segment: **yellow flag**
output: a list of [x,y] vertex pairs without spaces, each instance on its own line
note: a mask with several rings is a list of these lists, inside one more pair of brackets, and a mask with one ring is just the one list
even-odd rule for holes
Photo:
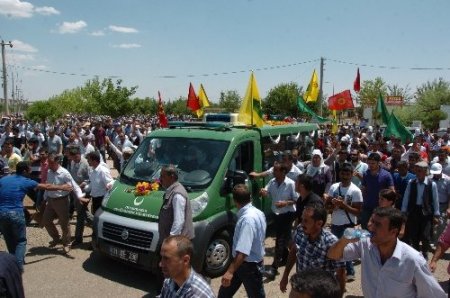
[[309,84],[306,91],[305,90],[304,97],[303,97],[306,102],[316,102],[319,94],[319,86],[318,77],[316,71],[314,70]]
[[336,110],[332,110],[333,117],[332,126],[331,132],[334,134],[337,134],[338,130],[337,116],[337,112]]
[[264,123],[261,105],[261,100],[258,89],[256,80],[252,71],[250,78],[244,99],[240,108],[238,117],[239,121],[248,125],[254,125],[257,127],[263,127]]
[[203,116],[204,112],[204,108],[210,106],[210,102],[209,101],[203,86],[204,85],[200,84],[200,88],[199,90],[198,97],[200,105],[200,109],[196,110],[196,111],[198,118],[201,118]]

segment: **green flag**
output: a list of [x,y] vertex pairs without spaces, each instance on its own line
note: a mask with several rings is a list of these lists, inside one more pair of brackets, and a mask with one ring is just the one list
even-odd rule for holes
[[304,99],[300,96],[299,96],[297,100],[297,104],[300,111],[301,112],[309,114],[312,118],[316,120],[317,122],[322,123],[326,122],[331,121],[330,119],[322,117],[318,115],[305,103]]
[[388,125],[389,119],[389,114],[385,105],[384,100],[380,92],[376,107],[376,112],[381,115],[381,118],[384,124]]
[[409,142],[413,140],[413,137],[411,132],[403,125],[400,122],[392,111],[392,112],[389,118],[389,121],[386,128],[384,132],[384,137],[389,137],[393,135],[401,138],[403,144],[404,144],[408,141]]

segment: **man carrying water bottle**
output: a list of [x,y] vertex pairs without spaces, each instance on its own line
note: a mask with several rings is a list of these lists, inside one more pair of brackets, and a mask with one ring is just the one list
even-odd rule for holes
[[401,229],[404,219],[402,214],[399,210],[392,208],[379,208],[375,209],[367,227],[371,233],[371,237],[350,237],[346,234],[328,250],[327,257],[336,260],[350,260],[361,259],[361,281],[364,297],[372,298],[378,297],[448,297],[430,271],[424,258],[419,252],[398,239],[398,235]]
[[[331,203],[332,208],[331,221],[331,232],[338,238],[342,237],[345,229],[350,227],[354,227],[357,223],[357,217],[361,211],[363,199],[361,191],[352,181],[353,173],[353,169],[352,165],[348,163],[345,163],[339,167],[339,174],[340,182],[334,183],[330,188],[327,194],[323,194],[326,201]],[[346,264],[346,275],[347,281],[353,281],[355,278],[355,273],[352,261],[348,261]]]

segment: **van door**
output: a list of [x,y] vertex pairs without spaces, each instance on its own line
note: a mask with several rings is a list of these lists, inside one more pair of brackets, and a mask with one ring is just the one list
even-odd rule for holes
[[[233,153],[233,157],[230,162],[228,169],[232,171],[241,170],[248,174],[255,170],[260,170],[261,165],[262,161],[261,156],[261,149],[258,141],[255,147],[255,142],[250,140],[251,141],[246,141],[238,145]],[[263,203],[259,193],[260,188],[265,185],[262,185],[263,179],[257,179],[258,181],[247,179],[245,183],[246,183],[250,190],[252,194],[252,202],[254,206],[262,210],[263,210]],[[259,168],[254,166],[260,164]]]

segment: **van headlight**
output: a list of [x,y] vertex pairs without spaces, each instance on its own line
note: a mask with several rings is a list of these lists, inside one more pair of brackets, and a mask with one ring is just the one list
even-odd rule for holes
[[205,192],[201,194],[201,195],[190,201],[191,205],[192,213],[193,217],[194,217],[200,214],[206,207],[209,200],[209,197],[207,193]]

